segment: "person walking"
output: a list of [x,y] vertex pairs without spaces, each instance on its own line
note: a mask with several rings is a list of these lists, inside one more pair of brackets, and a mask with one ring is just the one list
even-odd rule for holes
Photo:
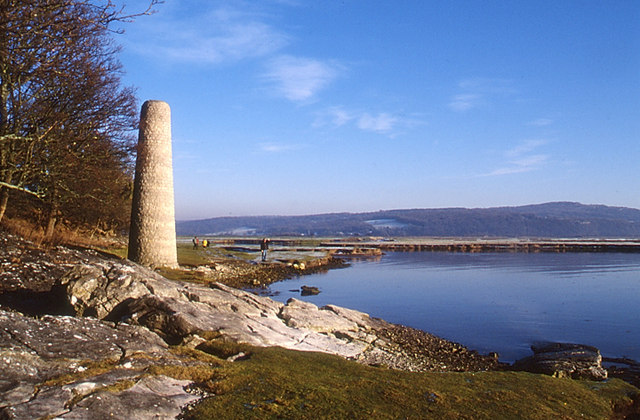
[[193,248],[196,249],[197,249],[199,241],[197,236],[195,236],[192,241],[193,243]]
[[262,255],[262,261],[266,261],[267,253],[267,251],[269,247],[269,239],[265,238],[264,237],[260,243],[260,247]]

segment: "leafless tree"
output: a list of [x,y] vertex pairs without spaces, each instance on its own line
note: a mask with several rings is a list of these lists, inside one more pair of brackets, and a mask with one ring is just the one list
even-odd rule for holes
[[112,205],[109,201],[126,194],[126,183],[130,181],[130,164],[133,151],[130,134],[136,125],[136,102],[133,89],[120,86],[121,66],[117,59],[118,49],[113,43],[114,23],[132,20],[138,16],[152,13],[159,0],[150,0],[148,9],[134,14],[127,14],[110,0],[0,0],[0,221],[8,207],[11,193],[27,194],[37,198],[45,210],[47,231],[51,233],[58,217],[66,212],[79,218],[84,207],[87,218],[105,221],[98,213]]

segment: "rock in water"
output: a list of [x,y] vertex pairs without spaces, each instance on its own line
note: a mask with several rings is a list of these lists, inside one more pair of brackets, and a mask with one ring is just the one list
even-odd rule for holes
[[541,373],[551,375],[555,377],[568,377],[577,379],[603,380],[607,379],[607,371],[601,366],[602,358],[600,352],[597,348],[590,346],[581,344],[561,343],[546,343],[541,345],[535,345],[531,347],[534,355],[519,360],[513,365],[513,369],[537,373]]
[[309,286],[303,285],[301,288],[301,295],[303,296],[316,295],[320,293],[320,289],[314,286]]

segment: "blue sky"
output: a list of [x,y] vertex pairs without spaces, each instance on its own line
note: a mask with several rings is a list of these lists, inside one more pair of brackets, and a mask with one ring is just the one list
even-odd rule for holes
[[[123,47],[120,57],[125,69],[124,84],[136,86],[139,100],[162,99],[171,105],[176,216],[180,220],[222,216],[311,214],[315,213],[376,211],[380,209],[507,206],[555,201],[574,201],[640,208],[640,1],[483,1],[267,0],[261,1],[169,0],[157,7],[158,13],[126,25],[126,33],[115,38]],[[131,12],[143,9],[144,0],[127,2]]]

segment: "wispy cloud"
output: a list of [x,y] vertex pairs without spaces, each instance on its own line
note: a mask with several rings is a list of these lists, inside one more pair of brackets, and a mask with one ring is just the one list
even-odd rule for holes
[[[324,115],[330,122],[333,126],[340,127],[348,123],[358,117],[353,113],[348,111],[341,107],[330,107]],[[317,126],[325,124],[319,120],[315,122]]]
[[336,128],[351,125],[361,130],[387,135],[393,137],[403,130],[426,124],[427,123],[418,116],[406,116],[388,112],[382,112],[374,113],[363,111],[348,110],[341,106],[331,107],[317,115],[313,126],[317,127],[330,126]]
[[529,122],[528,125],[533,126],[541,127],[548,126],[552,124],[553,124],[554,120],[547,118],[539,118]]
[[466,111],[470,109],[475,108],[480,105],[482,96],[478,94],[458,94],[454,95],[449,103],[449,107],[455,111]]
[[506,151],[505,154],[507,157],[514,158],[522,156],[548,143],[548,140],[544,139],[530,139],[522,142],[518,145]]
[[482,78],[478,77],[474,78],[464,79],[458,82],[458,87],[459,93],[453,94],[448,103],[448,107],[454,111],[459,112],[464,112],[481,107],[495,100],[494,98],[508,96],[517,93],[510,79]]
[[257,17],[238,10],[227,8],[219,8],[202,14],[195,18],[192,14],[187,18],[176,12],[163,13],[163,9],[153,17],[153,23],[142,21],[140,30],[144,30],[146,35],[143,40],[129,47],[141,54],[152,56],[160,60],[185,63],[219,64],[238,61],[242,59],[260,57],[275,53],[289,43],[289,37]]
[[474,78],[464,79],[458,82],[458,88],[468,91],[472,91],[487,94],[514,94],[518,91],[514,88],[513,83],[510,79],[474,77]]
[[372,131],[380,133],[386,133],[390,132],[395,128],[399,121],[397,117],[387,113],[380,113],[375,116],[365,113],[358,118],[357,125],[360,129],[367,131]]
[[259,144],[260,151],[270,153],[279,153],[293,150],[297,150],[301,148],[301,146],[296,144],[290,144],[278,143],[268,142]]
[[326,62],[316,59],[284,55],[272,59],[268,64],[268,69],[264,77],[270,82],[277,93],[294,102],[299,102],[311,100],[317,93],[331,83],[340,74],[340,66],[334,63]]
[[485,174],[485,176],[494,176],[528,172],[539,169],[548,159],[550,156],[541,154],[542,155],[534,155],[525,157],[525,158],[513,160],[508,162],[508,165],[497,169],[489,173]]
[[508,160],[503,166],[481,176],[495,176],[512,174],[528,172],[540,169],[549,159],[549,155],[541,153],[532,153],[549,142],[543,139],[534,139],[524,141],[512,148],[504,152],[504,155]]

